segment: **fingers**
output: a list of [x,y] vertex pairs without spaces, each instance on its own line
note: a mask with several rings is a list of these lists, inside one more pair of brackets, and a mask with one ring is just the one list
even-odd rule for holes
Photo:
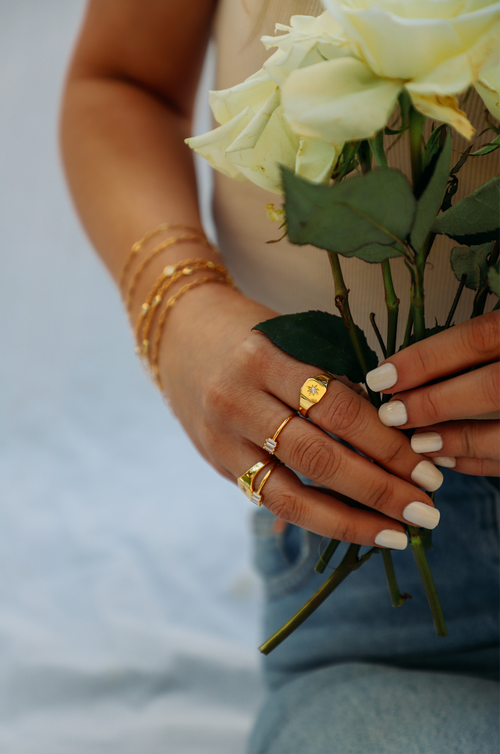
[[500,363],[494,363],[440,383],[395,395],[388,403],[382,405],[379,411],[380,420],[387,426],[395,426],[404,428],[421,427],[433,424],[491,413],[498,410],[500,406]]
[[500,312],[495,311],[465,322],[417,343],[393,356],[367,375],[367,385],[376,392],[402,392],[423,385],[434,379],[459,372],[472,367],[497,360],[500,355]]
[[[388,547],[395,549],[404,549],[407,545],[407,536],[402,525],[378,513],[351,508],[337,498],[302,484],[293,472],[281,465],[272,472],[262,491],[262,504],[275,515],[281,519],[321,535],[362,545]],[[259,458],[264,458],[262,451],[255,447],[253,454],[248,447],[239,457],[233,473],[241,475]],[[266,466],[255,479],[255,488],[259,485],[267,468]]]
[[[414,453],[407,438],[395,429],[381,428],[376,409],[360,395],[355,393],[340,381],[333,380],[329,383],[327,391],[322,400],[308,411],[308,418],[318,426],[350,443],[360,452],[368,456],[393,474],[432,491],[439,487],[443,479],[441,473],[427,462],[422,466],[423,457]],[[307,378],[317,374],[318,370],[287,358],[287,377],[283,380],[283,372],[272,369],[261,372],[263,389],[294,409],[298,409],[300,388]],[[301,454],[301,442],[295,445],[294,455],[290,454],[290,466],[316,481],[329,486],[333,476],[325,471],[320,474],[320,450],[316,448],[316,469],[302,470],[304,466],[310,464],[309,457],[313,451],[305,447]],[[252,439],[260,445],[262,432],[269,432],[269,424],[261,425],[254,428]],[[345,473],[358,474],[358,460],[351,459]],[[334,462],[336,446],[329,443],[328,447],[333,455],[324,461],[325,468]],[[358,500],[358,495],[351,490],[343,493]],[[356,487],[357,481],[354,476],[351,483]],[[369,464],[370,474],[374,473],[373,466]],[[313,437],[309,432],[307,443]],[[325,436],[322,432],[321,436],[323,444]],[[424,471],[430,476],[421,476]],[[352,454],[357,459],[361,458],[356,454]]]
[[[288,422],[279,435],[275,455],[288,466],[313,481],[399,521],[432,528],[439,522],[439,515],[428,496],[412,484],[390,473],[331,437],[312,423],[297,416]],[[270,438],[290,413],[290,409],[269,396],[263,396],[262,409],[248,418],[245,429],[246,436],[258,447]],[[441,482],[442,475],[429,460],[424,460],[420,468],[431,470],[432,480],[436,475]],[[262,456],[264,452],[260,449],[254,457]]]
[[437,465],[452,468],[459,472],[473,475],[500,476],[500,427],[498,421],[458,421],[426,427],[425,432],[417,431],[410,440],[414,451],[429,455]]

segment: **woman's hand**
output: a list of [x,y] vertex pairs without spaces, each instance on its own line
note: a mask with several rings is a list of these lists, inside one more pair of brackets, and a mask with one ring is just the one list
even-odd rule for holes
[[[338,380],[332,380],[323,399],[309,410],[308,421],[298,416],[290,421],[279,436],[276,456],[291,468],[280,467],[270,476],[263,493],[263,504],[278,517],[326,536],[365,545],[377,544],[403,549],[407,542],[402,521],[434,528],[440,518],[430,498],[415,485],[436,489],[441,484],[442,476],[432,463],[413,451],[407,438],[395,429],[381,426],[375,409],[360,395]],[[257,462],[271,458],[262,448],[266,438],[271,437],[284,419],[299,408],[299,391],[306,379],[318,375],[322,370],[296,361],[279,350],[263,334],[251,331],[254,325],[275,315],[272,311],[220,284],[211,284],[187,293],[170,312],[163,335],[160,369],[162,383],[174,411],[200,452],[221,474],[234,481]],[[337,497],[304,485],[290,469],[294,470],[337,493]],[[356,453],[330,437],[327,432],[346,440],[376,463]],[[360,502],[373,510],[354,509],[341,501],[342,495]]]
[[[425,432],[417,430],[410,441],[414,450],[434,458],[435,462],[466,474],[500,476],[500,428],[498,419],[474,420],[475,417],[500,411],[500,312],[496,311],[465,322],[413,345],[392,357],[368,375],[367,380],[371,389],[389,393],[398,392],[379,411],[381,422],[387,426],[396,426],[404,429],[425,427]],[[442,380],[435,384],[426,384],[436,380]]]

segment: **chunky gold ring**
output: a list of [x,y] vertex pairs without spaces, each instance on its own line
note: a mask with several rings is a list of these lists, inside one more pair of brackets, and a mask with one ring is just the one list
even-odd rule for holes
[[291,419],[295,417],[296,413],[294,412],[283,421],[278,428],[272,437],[273,438],[267,438],[262,448],[267,451],[270,455],[274,455],[277,445],[277,440],[281,432]]
[[260,461],[255,464],[242,475],[238,478],[237,483],[239,487],[252,502],[258,505],[260,500],[260,493],[254,491],[254,484],[257,474],[266,466],[271,462],[270,458],[264,461]]
[[302,386],[300,390],[300,404],[299,413],[305,418],[309,409],[316,404],[324,397],[329,383],[334,377],[330,375],[322,374],[321,375],[307,379]]
[[256,492],[253,493],[252,497],[252,501],[259,507],[263,504],[262,495],[262,491],[264,486],[272,473],[281,463],[277,458],[276,461],[272,466],[266,473],[261,482]]

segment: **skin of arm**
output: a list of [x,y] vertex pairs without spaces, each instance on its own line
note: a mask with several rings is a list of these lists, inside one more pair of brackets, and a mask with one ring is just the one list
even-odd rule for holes
[[[78,212],[92,242],[114,278],[118,279],[132,244],[161,222],[182,223],[201,228],[192,155],[183,142],[190,133],[194,97],[215,8],[213,0],[197,0],[187,8],[180,0],[90,0],[68,75],[61,116],[61,143],[66,172]],[[198,450],[219,472],[233,481],[266,455],[261,446],[291,411],[299,408],[299,387],[319,370],[286,356],[251,327],[277,314],[225,285],[204,285],[182,297],[169,314],[161,342],[159,367],[162,383],[174,411]],[[413,451],[407,438],[395,428],[381,426],[375,408],[340,381],[332,380],[322,401],[309,411],[310,422],[298,417],[289,422],[280,436],[279,457],[289,468],[281,465],[266,483],[264,505],[279,517],[320,534],[372,546],[381,531],[400,535],[399,548],[407,546],[402,522],[419,523],[413,517],[423,509],[434,508],[431,499],[420,487],[435,489],[443,479],[432,463]],[[164,266],[193,256],[220,261],[206,245],[195,243],[169,248],[141,277],[132,305],[133,322],[144,298]],[[338,498],[302,485],[290,467],[339,494]],[[378,462],[374,463],[334,441],[327,432],[341,437]],[[365,510],[351,508],[343,502],[346,496],[367,505]]]

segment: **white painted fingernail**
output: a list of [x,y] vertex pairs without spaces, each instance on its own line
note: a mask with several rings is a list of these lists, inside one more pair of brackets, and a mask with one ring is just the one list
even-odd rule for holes
[[376,545],[393,549],[402,550],[406,549],[408,542],[406,533],[401,532],[394,530],[381,530],[374,540]]
[[455,468],[456,464],[456,458],[448,456],[439,456],[437,457],[433,457],[432,460],[435,465],[447,468]]
[[428,529],[433,529],[438,525],[440,518],[440,512],[435,508],[424,503],[416,501],[411,503],[405,507],[403,514],[404,518],[409,522]]
[[438,432],[430,432],[414,434],[411,438],[411,446],[415,453],[426,453],[438,451],[443,447],[443,441],[441,436]]
[[425,460],[419,463],[413,470],[411,474],[411,478],[414,483],[428,491],[435,491],[442,485],[444,478],[442,473],[436,467],[433,462]]
[[379,411],[378,410],[380,421],[387,426],[401,426],[407,422],[407,412],[404,403],[400,401],[394,400],[380,406]]
[[390,363],[386,363],[373,370],[369,371],[366,375],[366,383],[372,391],[377,392],[387,389],[395,385],[398,379],[398,375],[396,367]]

